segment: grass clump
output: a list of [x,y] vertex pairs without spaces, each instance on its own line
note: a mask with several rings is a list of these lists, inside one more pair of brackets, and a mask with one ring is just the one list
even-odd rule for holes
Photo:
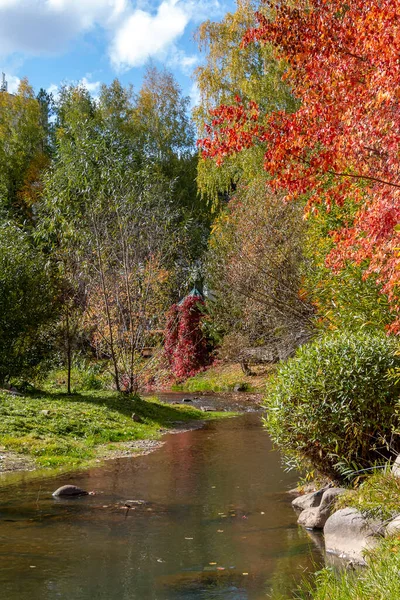
[[316,574],[314,582],[310,582],[303,591],[298,594],[296,598],[318,600],[398,600],[400,596],[400,579],[399,575],[400,565],[400,538],[387,538],[373,551],[369,552],[367,556],[367,568],[355,571],[343,571],[339,573],[334,569],[326,568]]
[[400,479],[392,474],[389,470],[384,472],[377,472],[369,476],[356,490],[347,492],[338,498],[337,503],[337,508],[351,507],[357,509],[368,518],[375,518],[383,520],[390,519],[400,513]]
[[353,474],[378,462],[382,463],[399,452],[400,437],[392,435],[399,427],[398,399],[400,386],[392,379],[388,378],[388,372],[400,364],[400,358],[396,353],[396,342],[385,335],[358,333],[354,334],[333,334],[299,349],[294,357],[281,366],[267,387],[265,405],[267,409],[266,424],[273,440],[281,450],[288,466],[304,468],[310,471],[315,469],[321,474],[337,480],[351,479]]
[[[96,457],[98,447],[105,444],[144,439],[157,439],[160,435],[160,429],[171,428],[176,421],[189,421],[215,418],[229,413],[216,413],[208,414],[192,407],[164,404],[154,400],[144,400],[138,397],[130,397],[110,392],[90,392],[72,395],[45,393],[20,397],[7,394],[0,394],[0,444],[4,449],[24,454],[34,458],[37,464],[43,466],[76,465]],[[133,414],[140,418],[142,422],[133,421]]]

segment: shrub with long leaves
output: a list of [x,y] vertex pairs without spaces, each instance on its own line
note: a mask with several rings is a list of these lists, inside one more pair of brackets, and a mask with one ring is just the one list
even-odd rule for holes
[[280,367],[276,375],[269,383],[265,403],[267,410],[265,422],[275,444],[281,449],[287,466],[314,469],[326,476],[340,480],[343,474],[343,465],[347,465],[354,470],[366,468],[377,462],[383,462],[400,451],[399,421],[399,384],[388,376],[389,371],[399,365],[400,359],[396,354],[396,341],[384,335],[368,333],[347,334],[337,333],[319,340],[298,350],[295,356]]

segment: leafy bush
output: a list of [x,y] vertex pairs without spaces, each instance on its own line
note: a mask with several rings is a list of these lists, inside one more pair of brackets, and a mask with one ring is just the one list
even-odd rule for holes
[[387,376],[388,371],[400,363],[396,352],[396,342],[387,336],[368,333],[348,334],[336,333],[299,349],[295,357],[281,366],[268,385],[265,405],[267,409],[266,424],[273,440],[282,451],[287,465],[291,467],[314,468],[323,474],[336,479],[343,479],[345,473],[365,468],[378,461],[382,462],[400,450],[399,436],[391,436],[399,427],[399,415],[397,410],[399,385]]
[[38,374],[51,364],[54,353],[54,325],[58,317],[60,308],[57,282],[48,263],[48,258],[33,246],[30,236],[13,224],[4,222],[0,224],[0,385],[16,377],[27,378]]

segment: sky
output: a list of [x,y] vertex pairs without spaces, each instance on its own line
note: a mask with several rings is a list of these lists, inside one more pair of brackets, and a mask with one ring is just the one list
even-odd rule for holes
[[5,72],[10,92],[14,92],[21,77],[26,77],[37,93],[41,87],[55,93],[60,84],[82,82],[95,97],[102,82],[108,84],[117,76],[124,85],[132,83],[136,89],[140,87],[146,65],[150,61],[157,66],[165,66],[173,72],[185,95],[190,95],[194,105],[197,95],[192,73],[201,60],[193,34],[199,24],[206,19],[219,21],[226,12],[235,10],[235,0],[16,0],[0,0],[0,71]]

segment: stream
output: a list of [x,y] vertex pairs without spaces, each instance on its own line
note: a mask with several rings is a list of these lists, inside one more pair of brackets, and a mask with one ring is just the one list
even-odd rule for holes
[[[270,598],[289,598],[307,573],[319,569],[323,561],[321,553],[305,531],[297,526],[287,490],[296,484],[296,474],[284,473],[278,453],[272,451],[270,439],[262,426],[260,412],[252,411],[237,417],[207,422],[203,428],[166,436],[162,447],[149,455],[112,460],[90,470],[34,478],[31,473],[14,476],[9,486],[5,475],[0,480],[0,600],[203,600],[258,600]],[[67,500],[54,500],[50,494],[57,488],[69,482],[95,492],[95,495]],[[124,505],[127,500],[143,500],[128,510]],[[220,408],[217,398],[207,397],[207,404]]]

